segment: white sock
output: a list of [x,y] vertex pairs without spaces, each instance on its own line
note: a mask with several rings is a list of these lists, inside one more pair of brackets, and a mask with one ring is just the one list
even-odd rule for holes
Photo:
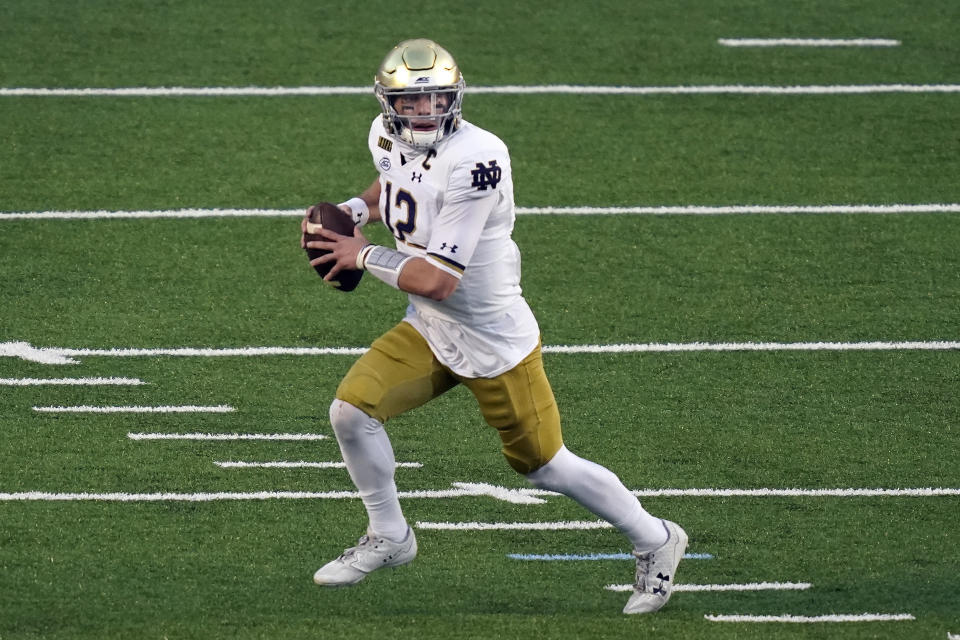
[[330,406],[330,420],[338,441],[342,456],[350,476],[359,492],[369,518],[369,530],[390,540],[401,541],[405,539],[409,528],[401,510],[394,481],[395,459],[389,438],[382,424],[350,404],[337,399]]
[[622,483],[617,476],[604,467],[575,455],[563,446],[548,464],[525,476],[536,487],[561,493],[571,498],[596,515],[609,522],[627,536],[638,551],[647,551],[657,548],[667,541],[668,533],[662,520],[652,516],[643,509],[639,501]]

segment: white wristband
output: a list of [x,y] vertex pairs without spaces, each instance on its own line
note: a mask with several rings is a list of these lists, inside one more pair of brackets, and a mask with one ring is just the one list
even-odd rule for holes
[[359,251],[356,260],[356,267],[359,271],[365,269],[365,260],[367,256],[373,249],[376,245],[371,244],[367,244]]
[[357,227],[363,227],[369,220],[370,213],[369,208],[365,201],[359,197],[354,197],[338,205],[338,207],[349,207],[352,213],[353,220]]
[[413,256],[403,254],[398,251],[382,246],[370,244],[363,248],[358,255],[357,262],[358,268],[366,269],[370,274],[394,288],[399,289],[398,281],[400,273],[404,266]]

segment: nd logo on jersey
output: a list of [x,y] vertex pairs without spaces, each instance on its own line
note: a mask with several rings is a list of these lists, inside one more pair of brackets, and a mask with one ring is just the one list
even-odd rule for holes
[[472,170],[471,174],[473,178],[472,186],[479,191],[486,191],[488,186],[495,188],[500,181],[502,170],[497,164],[497,160],[491,160],[486,167],[482,162],[476,162],[476,169]]

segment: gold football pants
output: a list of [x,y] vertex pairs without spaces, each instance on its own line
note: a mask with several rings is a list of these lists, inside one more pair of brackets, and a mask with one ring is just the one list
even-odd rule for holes
[[393,417],[417,407],[439,396],[462,382],[475,395],[485,421],[497,430],[502,441],[502,451],[511,467],[522,474],[527,474],[548,463],[562,445],[559,413],[553,393],[544,370],[540,344],[513,369],[493,378],[466,378],[455,374],[436,359],[424,338],[409,323],[401,322],[371,344],[370,349],[354,363],[337,389],[336,397],[351,404],[383,423]]

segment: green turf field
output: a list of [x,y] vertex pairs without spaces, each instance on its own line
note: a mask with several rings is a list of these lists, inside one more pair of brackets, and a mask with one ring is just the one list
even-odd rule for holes
[[[105,1],[6,0],[0,14],[0,640],[100,638],[936,638],[960,636],[960,249],[960,46],[956,0],[552,2],[416,3]],[[469,393],[462,388],[388,424],[398,462],[397,483],[422,550],[413,565],[373,575],[352,589],[323,590],[310,581],[315,570],[361,536],[366,518],[345,469],[225,464],[340,461],[326,413],[333,391],[358,352],[402,317],[405,298],[369,277],[350,295],[322,286],[299,247],[298,208],[355,195],[374,178],[365,136],[378,107],[372,94],[325,96],[17,96],[5,89],[367,87],[386,49],[406,37],[431,37],[453,51],[467,79],[464,117],[499,134],[511,149],[518,207],[697,207],[874,205],[892,213],[519,215],[514,236],[524,255],[524,292],[538,316],[568,448],[614,470],[652,513],[680,522],[691,537],[677,592],[661,613],[639,617],[620,614],[633,572],[626,541],[610,528],[453,530],[444,525],[593,522],[593,516],[565,498],[537,494],[505,464]],[[507,85],[637,87],[908,85],[921,89],[834,94],[471,94],[469,88]],[[880,47],[726,47],[720,38],[887,38],[899,44]],[[146,213],[185,209],[270,209],[257,217],[153,218]],[[325,439],[158,439],[176,434],[304,434]],[[215,408],[204,412],[77,412],[63,407]],[[795,622],[726,621],[715,616],[794,616]],[[55,216],[70,211],[136,212],[125,218]],[[367,234],[377,242],[390,240],[381,227]]]

